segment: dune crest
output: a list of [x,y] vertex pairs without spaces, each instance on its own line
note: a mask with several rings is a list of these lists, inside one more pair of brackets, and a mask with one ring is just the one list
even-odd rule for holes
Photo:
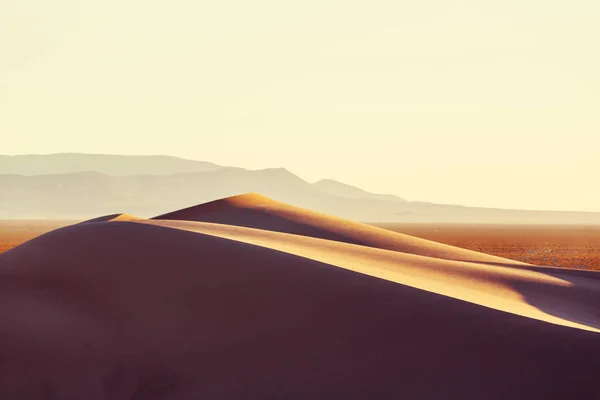
[[135,216],[125,213],[119,214],[113,214],[99,217],[81,222],[82,224],[89,223],[105,222],[122,221],[140,221],[145,219],[140,217]]
[[176,211],[151,218],[153,220],[180,220],[216,223],[282,232],[355,244],[371,247],[451,260],[464,261],[485,262],[501,264],[528,265],[524,263],[443,244],[336,217],[283,203],[255,193],[248,193],[222,199]]
[[233,211],[237,209],[256,209],[261,208],[265,209],[279,207],[284,204],[276,201],[266,196],[251,192],[251,193],[240,194],[193,206],[171,212],[151,218],[153,219],[187,220],[194,221],[206,214],[222,211]]

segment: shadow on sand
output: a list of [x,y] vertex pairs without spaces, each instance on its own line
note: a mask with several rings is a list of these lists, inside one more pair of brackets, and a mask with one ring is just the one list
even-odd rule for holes
[[527,303],[537,308],[544,313],[569,321],[595,328],[600,330],[600,271],[567,269],[558,267],[536,266],[526,264],[518,265],[506,263],[486,262],[474,262],[462,260],[452,260],[457,261],[530,271],[538,273],[567,282],[569,286],[551,285],[546,285],[542,289],[538,283],[521,281],[512,284],[515,290],[519,292]]

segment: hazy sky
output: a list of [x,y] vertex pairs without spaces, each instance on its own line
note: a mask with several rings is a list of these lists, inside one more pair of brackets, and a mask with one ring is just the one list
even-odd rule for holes
[[596,0],[432,0],[410,1],[388,0],[222,0],[218,1],[178,0],[1,0],[0,9],[0,154],[75,152],[134,154],[166,154],[249,168],[284,166],[310,182],[327,176],[373,191],[392,193],[414,200],[513,208],[583,210],[600,211],[600,2]]

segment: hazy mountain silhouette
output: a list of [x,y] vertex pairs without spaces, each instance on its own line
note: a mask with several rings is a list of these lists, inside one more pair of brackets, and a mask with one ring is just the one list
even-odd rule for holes
[[0,174],[34,175],[47,174],[66,174],[75,172],[94,171],[109,175],[124,176],[145,174],[150,175],[165,175],[179,173],[201,172],[218,169],[220,166],[209,162],[189,160],[175,157],[158,155],[154,156],[134,156],[72,153],[60,153],[44,155],[20,155],[12,156],[0,155]]
[[[600,213],[582,212],[536,211],[490,209],[407,201],[395,196],[369,193],[361,189],[332,180],[324,180],[310,184],[284,168],[254,170],[232,167],[220,167],[214,164],[162,156],[125,156],[70,154],[27,156],[0,156],[0,218],[19,218],[86,219],[105,214],[128,213],[144,217],[162,214],[168,211],[243,193],[256,192],[282,202],[349,219],[368,222],[512,223],[573,224],[600,224]],[[203,171],[184,172],[186,168]]]
[[378,194],[369,192],[354,186],[349,185],[332,179],[323,179],[312,184],[313,186],[326,193],[337,196],[358,199],[373,199],[389,201],[399,201],[404,202],[405,200],[395,195],[383,194]]

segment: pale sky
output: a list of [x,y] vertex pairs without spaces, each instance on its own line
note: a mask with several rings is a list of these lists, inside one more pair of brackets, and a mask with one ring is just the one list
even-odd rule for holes
[[330,177],[372,191],[396,194],[406,199],[489,207],[600,211],[600,2],[596,0],[368,0],[231,0],[209,1],[187,0],[1,0],[0,9],[0,154],[37,154],[67,152],[126,154],[164,154],[254,169],[283,166],[309,181]]

